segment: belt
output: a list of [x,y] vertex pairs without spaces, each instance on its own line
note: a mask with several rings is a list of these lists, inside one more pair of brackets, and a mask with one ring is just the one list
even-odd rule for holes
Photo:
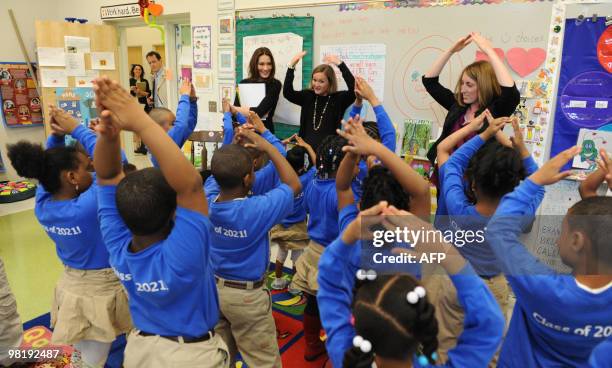
[[248,290],[255,289],[260,287],[264,285],[264,280],[262,279],[258,281],[238,281],[228,280],[215,276],[216,282],[218,286],[224,286],[237,289]]
[[164,336],[157,334],[150,333],[142,331],[138,331],[137,335],[138,334],[142,336],[158,336],[162,338],[166,339],[180,343],[193,343],[202,342],[206,341],[210,339],[214,336],[214,329],[201,336],[193,338],[194,337],[176,336]]

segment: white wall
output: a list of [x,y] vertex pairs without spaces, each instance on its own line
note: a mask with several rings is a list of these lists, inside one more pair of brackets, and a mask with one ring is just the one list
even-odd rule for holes
[[[0,62],[25,62],[8,14],[8,9],[12,9],[29,56],[33,61],[35,57],[35,34],[34,19],[55,20],[63,19],[63,15],[57,7],[56,2],[45,0],[1,0],[0,5],[0,35],[2,35],[2,47],[0,47]],[[39,127],[7,128],[3,120],[0,124],[0,149],[3,161],[7,170],[6,174],[0,174],[0,180],[13,180],[18,178],[10,163],[6,154],[6,144],[14,143],[20,140],[28,140],[41,143],[45,141],[44,129]]]
[[[126,29],[127,46],[142,46],[142,55],[140,63],[144,68],[145,75],[148,75],[150,71],[145,57],[148,52],[154,50],[153,46],[161,44],[160,30],[148,27],[135,27]],[[125,67],[129,68],[132,67],[128,65]]]
[[235,0],[235,10],[272,7],[293,6],[305,6],[317,4],[321,4],[343,2],[352,3],[357,1],[353,0],[341,0],[337,1],[325,0],[277,0],[273,1],[265,0]]

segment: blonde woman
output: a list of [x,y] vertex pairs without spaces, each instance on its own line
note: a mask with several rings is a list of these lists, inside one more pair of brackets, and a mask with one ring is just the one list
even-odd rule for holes
[[[283,96],[289,101],[302,107],[300,118],[300,127],[298,135],[316,151],[320,144],[326,136],[336,135],[336,129],[340,129],[340,123],[345,111],[355,100],[355,79],[346,64],[338,57],[334,55],[327,55],[324,60],[326,64],[319,65],[313,69],[311,79],[311,88],[300,91],[294,91],[293,84],[295,67],[307,52],[301,51],[289,63],[283,87]],[[339,68],[349,90],[337,91],[337,82],[334,70],[329,64],[334,64]]]
[[[487,108],[493,117],[510,116],[514,111],[520,100],[520,94],[509,71],[494,50],[490,42],[478,33],[473,32],[468,35],[459,39],[453,46],[441,55],[423,77],[422,81],[428,93],[443,107],[449,111],[444,122],[442,134],[428,152],[427,156],[431,162],[435,164],[437,144],[462,127]],[[482,52],[488,57],[489,61],[477,61],[465,67],[456,85],[454,92],[446,88],[439,83],[439,76],[444,67],[453,54],[459,52],[471,42],[475,43]],[[469,140],[477,131],[472,136],[468,136],[459,145]]]

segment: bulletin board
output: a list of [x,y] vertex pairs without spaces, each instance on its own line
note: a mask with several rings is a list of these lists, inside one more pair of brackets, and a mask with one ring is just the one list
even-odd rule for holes
[[42,106],[40,97],[37,92],[36,87],[26,63],[8,63],[0,62],[0,101],[2,108],[2,113],[5,125],[10,128],[17,127],[38,126],[43,124]]
[[[57,105],[61,96],[57,96],[58,88],[64,96],[71,93],[70,88],[74,96],[90,96],[85,90],[90,90],[89,84],[90,76],[93,70],[92,53],[103,52],[111,52],[114,56],[115,70],[101,69],[95,70],[95,74],[102,76],[105,75],[114,80],[119,80],[120,76],[119,70],[118,45],[116,29],[112,26],[105,25],[82,24],[63,22],[35,20],[35,27],[37,48],[45,47],[60,48],[65,48],[65,36],[72,36],[89,38],[90,52],[85,53],[85,70],[88,76],[67,76],[68,87],[57,88],[53,87],[46,87],[41,84],[42,96],[44,104],[43,110],[45,118],[45,122],[49,121],[48,104]],[[65,67],[40,66],[39,71],[43,69],[58,70],[65,70]],[[50,135],[49,124],[45,123],[45,134]],[[99,61],[93,60],[99,64],[107,64]]]

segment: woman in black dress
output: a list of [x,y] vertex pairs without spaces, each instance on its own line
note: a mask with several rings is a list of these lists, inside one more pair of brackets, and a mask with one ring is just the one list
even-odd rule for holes
[[265,47],[260,47],[254,51],[249,64],[249,77],[241,81],[240,84],[255,83],[265,83],[265,96],[258,106],[242,106],[237,93],[234,103],[234,110],[239,112],[248,117],[249,111],[255,111],[262,120],[267,129],[274,133],[273,117],[279,98],[282,85],[280,81],[274,78],[275,72],[275,63],[274,58],[270,50]]
[[[295,92],[293,85],[294,73],[296,64],[302,59],[306,52],[302,51],[295,56],[289,64],[283,88],[283,95],[288,101],[301,106],[300,125],[299,136],[316,150],[324,138],[329,135],[336,135],[336,129],[341,128],[341,120],[345,111],[355,101],[355,80],[347,65],[334,55],[327,55],[324,60],[327,64],[318,65],[312,72],[311,83],[311,88]],[[349,90],[337,91],[337,83],[335,73],[332,67],[328,64],[334,64],[339,68]]]
[[[152,109],[147,103],[147,98],[151,92],[148,80],[144,76],[144,70],[141,64],[133,64],[130,73],[130,78],[129,82],[130,86],[130,94],[133,96],[138,98],[139,103],[144,105],[144,109],[147,113]],[[140,140],[140,138],[135,135],[135,139],[139,144],[138,148],[134,151],[135,153],[146,154],[147,150]],[[142,87],[143,82],[145,87],[143,90]]]

